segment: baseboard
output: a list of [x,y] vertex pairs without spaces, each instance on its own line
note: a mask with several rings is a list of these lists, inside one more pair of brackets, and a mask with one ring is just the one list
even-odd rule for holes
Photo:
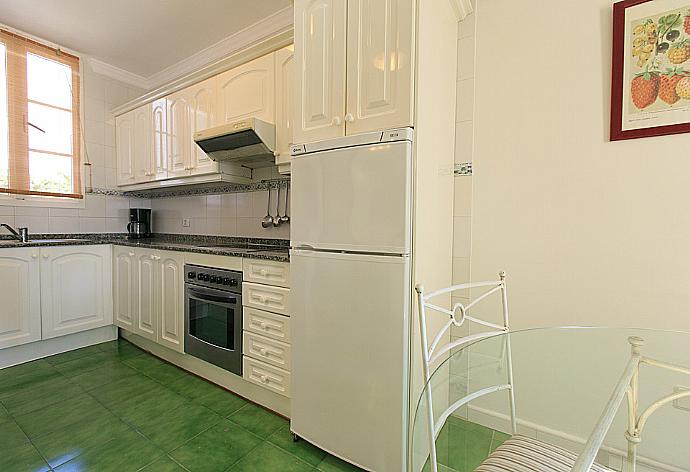
[[86,331],[21,345],[0,350],[0,369],[81,348],[117,339],[117,328],[111,325]]
[[141,348],[177,366],[218,385],[236,394],[288,418],[290,417],[290,399],[272,392],[266,389],[245,380],[241,377],[220,368],[195,357],[178,352],[162,346],[157,343],[127,331],[120,330],[120,336]]

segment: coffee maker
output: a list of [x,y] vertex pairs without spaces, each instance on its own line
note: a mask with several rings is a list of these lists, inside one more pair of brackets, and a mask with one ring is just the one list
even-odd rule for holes
[[142,208],[133,208],[129,210],[129,222],[127,226],[128,236],[129,239],[138,239],[151,237],[151,210]]

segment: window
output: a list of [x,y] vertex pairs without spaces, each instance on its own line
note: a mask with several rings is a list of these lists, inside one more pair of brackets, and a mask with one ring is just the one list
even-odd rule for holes
[[80,84],[79,58],[0,29],[0,193],[54,197],[83,198],[80,176],[80,136],[79,95]]

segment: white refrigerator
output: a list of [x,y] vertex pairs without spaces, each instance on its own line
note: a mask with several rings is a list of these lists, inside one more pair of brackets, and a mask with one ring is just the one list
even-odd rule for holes
[[343,459],[365,469],[380,472],[399,472],[406,469],[409,398],[411,273],[412,129],[405,128],[341,138],[293,147],[292,171],[291,270],[292,337],[291,430],[298,436]]

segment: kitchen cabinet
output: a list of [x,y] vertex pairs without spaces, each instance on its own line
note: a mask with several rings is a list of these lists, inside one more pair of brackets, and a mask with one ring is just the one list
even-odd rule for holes
[[41,340],[41,320],[39,248],[11,248],[0,251],[0,299],[2,303],[2,310],[0,310],[0,349]]
[[117,185],[127,185],[135,183],[134,140],[134,110],[116,117],[116,148],[117,170],[116,179]]
[[[183,278],[184,256],[177,252],[122,248],[117,250],[114,257],[116,266],[116,278],[126,279],[118,276],[118,268],[127,266],[128,262],[123,262],[129,258],[135,266],[131,282],[131,286],[134,293],[134,309],[131,316],[134,322],[128,325],[122,322],[115,322],[118,326],[176,351],[183,352],[184,331],[184,282]],[[117,283],[116,300],[126,300],[126,290],[124,283]]]
[[345,124],[344,120],[345,106],[347,0],[295,0],[294,6],[295,16],[295,106],[293,112],[293,142],[300,143],[311,142],[345,135]]
[[40,275],[42,340],[113,324],[112,267],[111,247],[107,245],[50,247],[41,248]]
[[134,332],[137,320],[136,315],[136,262],[134,250],[132,248],[115,246],[113,249],[113,269],[114,323],[119,327]]
[[217,103],[216,92],[216,82],[214,78],[210,78],[186,89],[189,101],[190,111],[190,138],[189,142],[190,148],[190,170],[192,175],[196,175],[219,172],[219,164],[209,158],[207,154],[194,142],[193,137],[196,132],[216,126]]
[[154,174],[153,161],[153,156],[151,151],[152,131],[151,110],[149,106],[143,106],[133,110],[133,142],[134,148],[133,152],[134,174],[134,178],[135,182],[142,182],[150,180]]
[[271,53],[215,76],[218,110],[218,125],[234,122],[245,118],[254,117],[267,122],[275,123],[275,91],[274,87],[275,75],[274,53]]
[[158,336],[158,343],[177,351],[183,352],[184,332],[184,260],[180,253],[170,252],[161,252],[155,256],[161,259],[157,259],[158,267],[158,278],[156,282],[157,308],[157,315],[160,322]]
[[414,2],[410,0],[295,0],[295,52],[297,97],[293,121],[294,143],[301,143],[383,129],[409,126],[413,126],[414,68]]
[[290,46],[280,50],[275,53],[276,70],[276,109],[275,114],[276,136],[276,157],[275,161],[280,173],[289,173],[290,167],[290,146],[293,141],[292,126],[292,122],[294,103],[294,47]]
[[171,94],[167,99],[168,148],[167,163],[167,176],[170,178],[180,177],[188,175],[190,170],[191,148],[190,143],[192,140],[189,116],[190,112],[190,105],[187,89]]
[[157,288],[156,277],[157,273],[155,255],[147,250],[135,250],[136,264],[135,280],[136,292],[135,324],[134,333],[153,341],[157,341],[158,325],[156,301],[157,301]]
[[345,127],[347,135],[392,128],[412,126],[413,122],[412,116],[414,91],[413,85],[414,17],[414,0],[348,0],[347,23],[347,66]]
[[167,178],[168,146],[167,99],[162,98],[152,102],[149,106],[151,110],[150,114],[151,120],[151,124],[150,129],[152,133],[152,141],[151,145],[152,151],[152,175],[150,175],[150,180],[161,180]]

